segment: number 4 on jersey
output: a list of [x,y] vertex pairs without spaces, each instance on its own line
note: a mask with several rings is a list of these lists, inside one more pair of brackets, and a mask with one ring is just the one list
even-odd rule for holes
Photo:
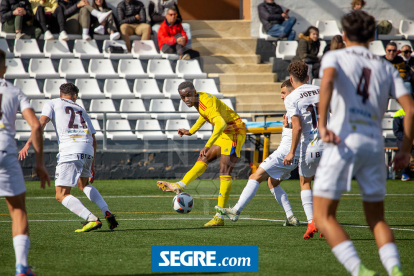
[[371,73],[371,69],[367,68],[364,67],[362,71],[362,75],[361,75],[359,83],[357,89],[357,94],[362,96],[362,101],[364,105],[369,97],[368,88],[369,88]]

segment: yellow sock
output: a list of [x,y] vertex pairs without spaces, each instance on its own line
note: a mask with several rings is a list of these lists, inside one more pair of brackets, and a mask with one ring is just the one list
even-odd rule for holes
[[220,193],[218,199],[218,206],[225,208],[227,205],[232,187],[232,177],[229,175],[224,175],[220,176]]
[[207,169],[208,165],[202,161],[197,161],[191,170],[187,172],[183,179],[180,181],[187,185],[198,177],[203,174],[206,169]]

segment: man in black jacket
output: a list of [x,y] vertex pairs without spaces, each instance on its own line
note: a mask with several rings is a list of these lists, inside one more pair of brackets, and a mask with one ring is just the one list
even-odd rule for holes
[[41,29],[27,23],[32,20],[33,14],[29,0],[2,0],[0,6],[0,15],[2,26],[2,31],[9,33],[16,33],[16,39],[23,38],[38,38],[42,33]]
[[274,0],[266,0],[258,6],[259,17],[261,22],[263,25],[263,29],[267,34],[280,39],[287,38],[287,40],[295,40],[296,32],[292,29],[296,21],[296,17],[289,17],[288,10],[283,11],[281,7],[274,2]]

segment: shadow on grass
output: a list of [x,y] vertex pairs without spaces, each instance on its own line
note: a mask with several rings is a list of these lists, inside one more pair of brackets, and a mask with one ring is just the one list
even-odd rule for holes
[[115,232],[126,231],[161,231],[182,230],[201,230],[220,229],[224,229],[254,227],[277,227],[279,226],[284,228],[286,228],[281,225],[239,225],[235,226],[231,226],[211,227],[204,227],[184,228],[179,228],[181,227],[173,228],[158,228],[154,229],[150,228],[150,229],[146,228],[126,229],[117,229],[113,231],[109,230],[99,230],[94,232],[97,233]]

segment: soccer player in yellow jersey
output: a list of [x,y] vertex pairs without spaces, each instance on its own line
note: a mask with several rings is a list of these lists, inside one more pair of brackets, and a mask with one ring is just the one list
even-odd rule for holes
[[[231,173],[236,163],[240,157],[241,149],[245,141],[246,135],[246,127],[239,115],[221,101],[211,94],[196,91],[192,82],[186,81],[179,85],[178,91],[182,99],[188,107],[195,107],[200,114],[200,117],[190,130],[184,129],[179,129],[177,133],[181,136],[186,135],[190,136],[197,132],[206,122],[211,123],[214,127],[212,135],[204,147],[200,152],[198,160],[190,171],[186,174],[182,180],[176,183],[171,183],[163,181],[158,181],[157,185],[161,190],[170,192],[181,193],[188,184],[204,173],[207,168],[209,163],[220,158],[220,191],[218,199],[218,206],[225,207],[229,198],[232,186],[232,180]],[[203,226],[224,226],[224,217],[217,212],[213,219]]]

